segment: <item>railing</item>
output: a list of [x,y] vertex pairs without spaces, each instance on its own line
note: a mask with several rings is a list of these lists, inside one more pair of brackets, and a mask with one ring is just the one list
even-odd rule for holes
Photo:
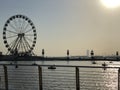
[[0,90],[120,90],[120,71],[119,67],[111,67],[93,66],[74,66],[58,65],[54,66],[56,65],[51,66],[49,65],[17,65],[3,64],[5,65],[0,65]]

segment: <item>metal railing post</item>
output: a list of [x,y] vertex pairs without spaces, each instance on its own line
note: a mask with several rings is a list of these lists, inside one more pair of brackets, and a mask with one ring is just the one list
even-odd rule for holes
[[120,75],[119,77],[120,73],[120,67],[118,70],[118,90],[120,90],[119,87],[120,89],[120,84],[119,86],[120,82]]
[[42,83],[42,70],[41,66],[38,66],[39,78],[39,90],[43,90]]
[[80,68],[76,67],[76,90],[80,90],[80,86],[79,79],[79,69]]
[[8,75],[7,70],[7,66],[3,65],[4,70],[4,74],[5,84],[5,90],[8,90]]

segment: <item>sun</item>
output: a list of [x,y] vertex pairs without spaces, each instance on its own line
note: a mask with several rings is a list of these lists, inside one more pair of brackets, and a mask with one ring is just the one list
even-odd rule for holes
[[115,8],[120,6],[120,0],[101,0],[101,1],[105,7],[106,6],[108,8]]

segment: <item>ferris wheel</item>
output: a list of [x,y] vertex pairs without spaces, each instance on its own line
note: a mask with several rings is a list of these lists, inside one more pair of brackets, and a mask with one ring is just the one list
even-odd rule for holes
[[6,21],[6,22],[3,29],[3,38],[5,46],[8,50],[8,53],[14,55],[14,54],[23,55],[29,55],[34,53],[32,52],[34,48],[36,43],[37,35],[35,27],[33,23],[27,16],[21,15],[15,15],[11,17]]

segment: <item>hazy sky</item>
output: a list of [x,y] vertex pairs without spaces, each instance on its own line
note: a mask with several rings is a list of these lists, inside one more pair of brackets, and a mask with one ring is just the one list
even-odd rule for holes
[[62,56],[66,55],[66,50],[69,49],[70,51],[70,55],[81,55],[86,54],[86,50],[91,50],[93,49],[96,53],[97,54],[113,54],[116,50],[120,51],[120,40],[119,42],[120,36],[120,7],[114,9],[110,9],[105,7],[101,4],[100,0],[0,0],[0,51],[4,52],[5,53],[7,52],[5,47],[3,41],[2,37],[3,27],[7,19],[12,16],[18,14],[22,14],[28,16],[33,22],[34,23],[37,30],[37,41],[36,45],[35,50],[34,50],[37,55],[41,55],[41,50],[44,48],[46,52],[46,56]]

